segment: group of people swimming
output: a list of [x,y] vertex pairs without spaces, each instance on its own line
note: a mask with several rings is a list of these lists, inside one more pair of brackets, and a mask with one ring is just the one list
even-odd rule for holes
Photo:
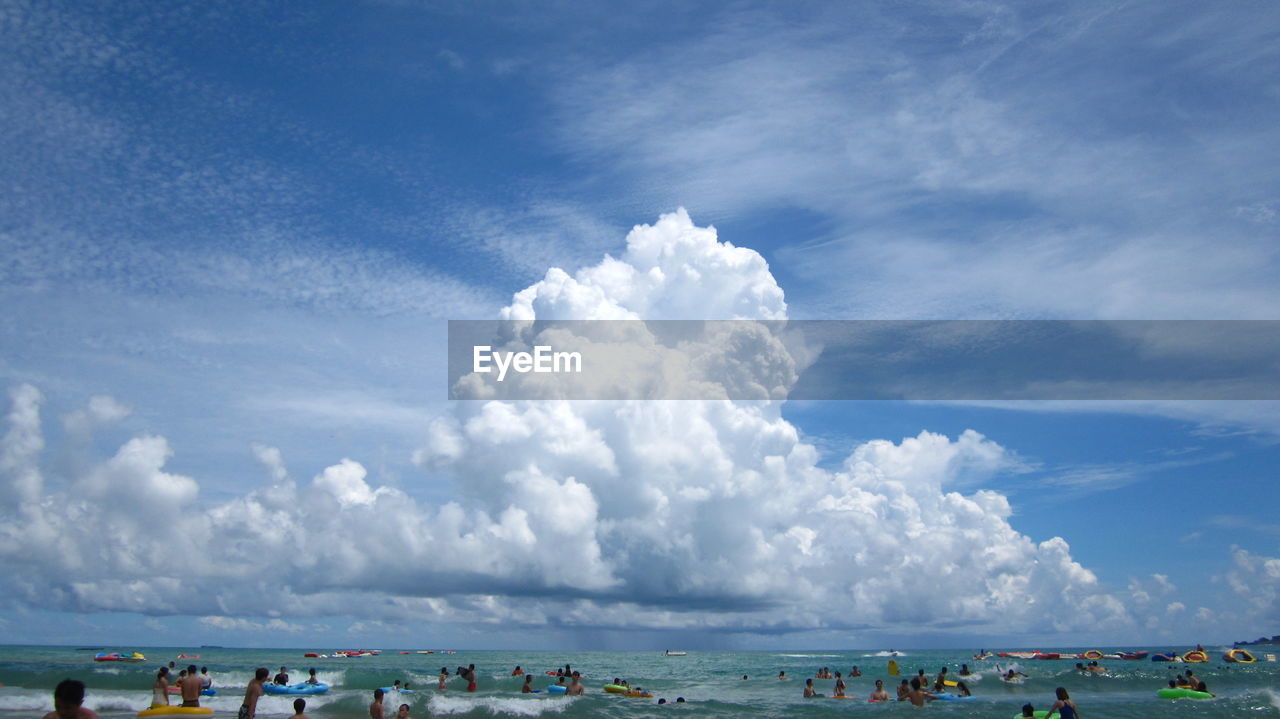
[[1179,673],[1176,678],[1168,681],[1168,688],[1175,688],[1188,689],[1205,693],[1209,693],[1206,683],[1202,680],[1195,676],[1193,670],[1188,669],[1183,673]]

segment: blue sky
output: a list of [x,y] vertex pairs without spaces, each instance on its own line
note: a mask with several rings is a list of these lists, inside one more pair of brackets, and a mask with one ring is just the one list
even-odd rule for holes
[[[6,589],[0,625],[16,641],[191,643],[245,644],[394,643],[404,636],[462,646],[668,645],[672,631],[704,645],[780,646],[1227,641],[1280,632],[1275,475],[1280,414],[1274,402],[792,403],[731,418],[710,408],[678,436],[679,419],[519,407],[502,419],[445,402],[444,320],[495,317],[520,289],[551,292],[549,268],[559,267],[618,306],[682,319],[716,311],[714,296],[777,283],[787,317],[813,319],[1278,319],[1278,10],[1265,4],[737,3],[547,4],[375,2],[159,7],[149,3],[17,2],[0,8],[0,303],[0,378],[10,395],[0,512],[27,529],[0,542]],[[777,487],[800,498],[893,497],[896,471],[922,482],[921,522],[937,532],[964,513],[944,497],[990,491],[1008,499],[1010,514],[981,501],[985,554],[1020,557],[961,570],[993,573],[972,605],[939,604],[937,625],[896,611],[912,587],[875,583],[843,553],[907,530],[886,514],[874,525],[760,514],[761,549],[785,553],[782,537],[847,537],[820,560],[840,567],[840,581],[813,587],[814,603],[793,604],[753,576],[730,516],[709,514],[702,494],[746,492],[772,465],[741,448],[783,441],[788,467]],[[596,432],[617,462],[683,435],[716,441],[728,479],[694,490],[633,475],[637,507],[661,494],[661,514],[616,517],[589,445],[577,459],[528,452],[523,484],[485,484],[497,462],[466,426],[520,427],[536,418]],[[285,486],[327,491],[415,567],[398,573],[335,539],[331,559],[365,557],[350,573],[292,561],[284,580],[241,571],[249,546],[210,575],[158,577],[146,547],[221,552],[245,536],[290,556],[326,541],[325,506],[291,514]],[[574,570],[534,560],[434,571],[431,545],[519,530],[493,493],[543,487],[524,508],[534,541],[589,542],[600,554]],[[645,223],[701,288],[637,288],[590,270],[607,255],[644,269],[627,233]],[[724,244],[684,255],[658,218],[680,209],[723,242],[759,253],[768,269],[724,269]],[[992,623],[1008,564],[1045,600],[1010,628]],[[83,525],[120,534],[96,554],[50,508],[74,506]],[[397,534],[397,523],[449,527],[448,506],[460,509],[456,536]],[[579,526],[538,504],[557,496],[596,521]],[[964,544],[921,558],[918,572],[946,572]],[[618,577],[643,568],[672,577],[650,592]],[[744,569],[742,579],[716,573],[717,556]],[[652,526],[693,543],[663,546]],[[916,558],[906,543],[876,556]],[[776,438],[793,431],[816,455]],[[859,452],[875,479],[845,460]]]

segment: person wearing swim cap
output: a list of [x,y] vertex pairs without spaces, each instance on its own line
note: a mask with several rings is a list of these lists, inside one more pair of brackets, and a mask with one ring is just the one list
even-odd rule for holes
[[44,715],[43,719],[99,719],[98,715],[93,711],[82,706],[85,693],[85,685],[81,681],[68,678],[60,682],[54,689],[54,710]]

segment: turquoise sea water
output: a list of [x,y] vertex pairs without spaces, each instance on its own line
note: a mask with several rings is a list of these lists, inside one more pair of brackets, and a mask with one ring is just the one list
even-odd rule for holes
[[[922,710],[904,703],[866,704],[876,677],[891,687],[898,683],[886,674],[887,657],[879,650],[811,651],[692,652],[682,657],[665,657],[659,652],[460,651],[450,655],[401,654],[389,649],[374,657],[305,659],[303,649],[240,649],[144,648],[145,664],[94,663],[94,651],[57,647],[0,647],[0,718],[39,716],[52,708],[52,686],[67,676],[83,680],[89,689],[86,704],[105,718],[130,718],[149,705],[149,687],[158,667],[171,661],[208,666],[219,695],[203,702],[221,716],[234,717],[255,667],[288,667],[292,682],[303,680],[311,666],[332,689],[326,696],[308,698],[307,714],[318,719],[365,719],[373,688],[408,680],[416,692],[389,696],[383,705],[390,717],[401,702],[411,704],[413,717],[611,717],[633,719],[668,716],[673,712],[699,717],[907,717],[922,714],[952,718],[1011,717],[1028,701],[1043,710],[1052,704],[1055,686],[1066,687],[1086,718],[1197,717],[1280,716],[1280,663],[1262,662],[1266,647],[1254,652],[1260,662],[1250,665],[1223,663],[1220,648],[1212,648],[1210,663],[1190,665],[1102,659],[1109,672],[1104,676],[1083,676],[1074,671],[1075,659],[1052,661],[992,659],[974,662],[971,650],[916,650],[901,652],[897,660],[905,677],[923,668],[931,677],[944,665],[955,675],[963,662],[979,674],[969,680],[976,699],[964,702],[937,701]],[[588,695],[578,698],[518,694],[523,678],[508,676],[516,664],[535,674],[534,686],[542,687],[554,681],[542,673],[568,663],[587,675]],[[845,673],[856,664],[864,674],[847,681],[852,700],[802,699],[804,681],[823,666]],[[1155,691],[1186,667],[1192,667],[1219,698],[1205,701],[1157,699]],[[451,678],[444,693],[436,690],[436,676],[443,665],[453,671],[470,663],[476,664],[480,691],[469,695],[460,679]],[[654,692],[655,699],[628,698],[604,693],[600,688],[617,676]],[[293,697],[263,697],[258,716],[290,717]],[[996,665],[1019,664],[1030,677],[1020,685],[1007,685],[996,676]],[[657,696],[672,700],[683,695],[686,705],[657,706]],[[819,692],[830,694],[833,680],[814,680]],[[201,654],[198,660],[177,660],[178,653]],[[135,647],[113,646],[106,651],[132,652]],[[791,681],[777,681],[778,672],[785,670]],[[1118,648],[1096,647],[1107,653]]]

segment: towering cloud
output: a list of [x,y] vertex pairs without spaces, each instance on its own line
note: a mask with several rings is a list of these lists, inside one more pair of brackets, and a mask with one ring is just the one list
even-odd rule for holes
[[[1035,542],[1011,528],[1008,499],[990,490],[963,491],[1019,464],[1010,451],[973,430],[951,438],[926,431],[896,442],[878,440],[855,447],[837,470],[820,467],[818,453],[770,401],[464,401],[430,425],[414,459],[426,470],[453,478],[457,499],[439,506],[423,505],[403,490],[375,485],[360,462],[344,458],[305,483],[291,476],[281,453],[266,445],[253,446],[265,469],[263,487],[215,507],[201,504],[197,480],[164,471],[172,450],[161,436],[140,436],[59,488],[44,487],[37,462],[42,448],[38,391],[25,385],[15,391],[0,463],[4,476],[0,587],[14,601],[66,609],[261,617],[322,616],[342,612],[353,594],[379,598],[363,604],[369,620],[442,617],[591,626],[767,631],[867,627],[914,629],[941,626],[1040,632],[1130,626],[1127,606],[1101,589],[1095,576],[1073,559],[1063,539]],[[759,254],[724,243],[681,211],[631,231],[624,254],[571,274],[555,269],[516,296],[500,315],[509,319],[786,318],[785,298]],[[101,424],[124,415],[118,404],[98,397],[84,415]],[[205,562],[177,563],[159,545],[203,551]]]

